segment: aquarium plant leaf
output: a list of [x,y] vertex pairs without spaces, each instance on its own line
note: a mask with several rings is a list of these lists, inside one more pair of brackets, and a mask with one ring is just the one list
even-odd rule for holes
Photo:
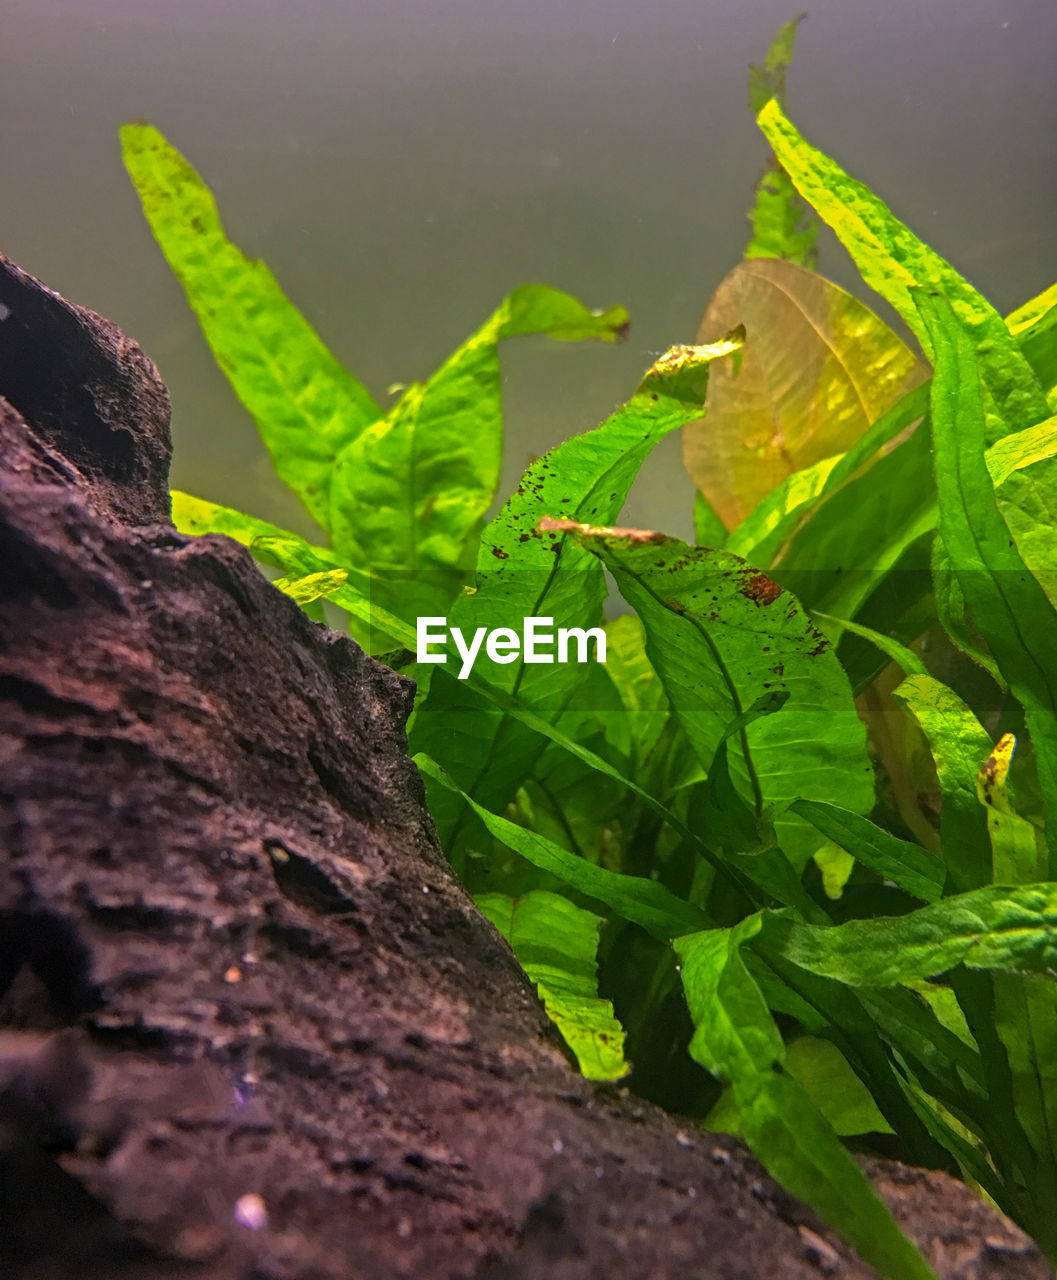
[[344,569],[335,569],[296,577],[283,576],[272,581],[272,585],[301,605],[307,605],[331,595],[345,585],[348,579],[348,571]]
[[[934,334],[917,307],[911,292],[915,287],[945,294],[969,337],[980,361],[980,375],[1009,431],[1037,423],[1051,412],[1038,380],[1000,315],[956,270],[901,223],[871,191],[803,138],[776,100],[772,99],[761,110],[756,120],[779,160],[801,193],[837,235],[854,260],[866,283],[894,307],[921,343],[927,357],[935,365]],[[1003,433],[996,427],[992,439]]]
[[941,859],[920,846],[898,838],[872,822],[869,818],[829,803],[800,799],[791,806],[792,811],[811,823],[816,829],[863,864],[924,902],[936,902],[942,897],[946,879],[946,870]]
[[1020,886],[990,886],[945,899],[900,917],[856,920],[830,927],[799,924],[774,913],[766,913],[760,945],[772,950],[807,971],[855,987],[885,987],[932,978],[961,964],[973,969],[1044,974],[1057,968],[1057,883],[1046,882]]
[[[837,1046],[826,1040],[810,1036],[801,1036],[785,1045],[784,1069],[802,1088],[810,1101],[839,1136],[850,1136],[871,1133],[892,1133],[892,1128]],[[741,1135],[741,1126],[729,1085],[705,1121],[708,1130]]]
[[[722,542],[713,537],[707,545],[719,545],[760,565],[769,564],[797,526],[826,496],[843,486],[880,451],[927,412],[930,387],[924,382],[907,394],[844,453],[794,472],[760,502]],[[996,486],[1001,486],[1000,506],[1009,521],[1008,503],[1017,504],[1013,486],[1004,487],[1012,473],[1052,455],[1054,446],[1053,418],[1024,429],[1007,438],[997,440],[988,451],[988,465]],[[1031,304],[1026,304],[1025,313],[1029,318],[1017,327],[1014,313],[1006,320],[1035,368],[1043,352],[1035,329],[1041,325]],[[909,511],[935,495],[931,472],[921,476],[915,490],[920,497],[904,504]],[[1024,504],[1038,509],[1052,506],[1053,481],[1047,469],[1044,493],[1024,498]],[[1027,513],[1018,528],[1018,538],[1037,536],[1041,530],[1048,534],[1052,526],[1046,522],[1031,523]],[[1053,316],[1053,381],[1057,381],[1057,306],[1042,312],[1044,321]],[[869,497],[875,478],[867,470],[856,481],[862,495]],[[1040,549],[1038,564],[1046,563]],[[1033,488],[1040,473],[1033,472]]]
[[[593,864],[562,848],[554,842],[485,809],[465,793],[460,793],[492,836],[535,866],[557,877],[578,891],[606,905],[618,915],[637,924],[662,941],[707,925],[707,918],[699,909],[679,898],[657,881],[621,874]],[[429,757],[419,753],[413,760],[425,775],[446,788],[458,790],[450,775]]]
[[[726,552],[688,546],[663,535],[557,521],[604,562],[646,627],[648,656],[664,684],[671,706],[704,769],[708,769],[729,725],[769,693],[786,692],[789,700],[775,713],[746,724],[730,744],[730,770],[743,795],[761,816],[765,806],[780,806],[801,796],[830,801],[856,811],[868,811],[873,805],[873,774],[866,751],[865,733],[844,674],[831,647],[793,596],[742,560]],[[780,845],[799,868],[823,842],[812,828],[795,816],[780,813],[774,821]]]
[[1046,809],[1052,861],[1050,875],[1057,869],[1057,670],[1052,659],[1057,650],[1057,614],[1041,586],[1024,563],[998,507],[984,452],[985,425],[980,373],[970,334],[956,317],[949,301],[919,291],[914,298],[930,331],[935,354],[931,415],[936,483],[940,510],[939,532],[970,613],[1010,689],[1025,708]]
[[893,696],[905,706],[925,734],[934,760],[941,793],[941,845],[951,890],[958,894],[993,882],[990,850],[984,813],[976,793],[976,776],[991,751],[991,739],[970,709],[951,689],[927,673],[910,675],[894,691]]
[[[1044,977],[1000,973],[993,975],[994,1033],[1005,1053],[1004,1074],[1000,1081],[1032,1152],[1031,1163],[1036,1203],[1051,1202],[1057,1193],[1057,997],[1057,989],[1050,974]],[[982,766],[977,779],[977,795],[986,810],[996,882],[1008,884],[1028,884],[1046,873],[1047,856],[1034,826],[1015,812],[1007,780],[1016,744],[1012,733],[1001,737]],[[1057,1239],[1057,1234],[1051,1225],[1043,1230]]]
[[812,617],[827,628],[838,632],[846,631],[867,641],[878,649],[892,662],[896,663],[906,675],[920,674],[928,675],[927,667],[915,651],[891,637],[872,628],[815,610],[811,610]]
[[928,372],[901,340],[860,301],[819,275],[788,262],[757,258],[737,265],[718,286],[702,319],[697,341],[711,341],[742,323],[747,337],[736,369],[732,362],[717,367],[709,381],[704,416],[683,430],[683,460],[695,483],[727,525],[733,527],[790,474],[844,452]]
[[[293,537],[297,536],[271,523],[229,507],[198,498],[179,490],[171,490],[172,523],[182,533],[198,536],[210,533],[225,535],[248,547],[256,537]],[[323,548],[314,548],[322,558],[329,556],[330,552]]]
[[934,1280],[934,1274],[912,1244],[901,1234],[889,1211],[804,1090],[784,1069],[785,1046],[763,997],[739,951],[760,927],[760,917],[750,917],[732,930],[711,930],[675,940],[683,984],[695,1031],[689,1048],[692,1057],[730,1087],[741,1131],[754,1154],[787,1189],[811,1206],[852,1244],[864,1258],[892,1280]]
[[[745,259],[759,258],[782,259],[812,268],[817,258],[816,242],[819,223],[813,212],[798,194],[789,178],[771,153],[756,186],[753,207],[749,215],[753,233],[743,255]],[[784,102],[787,71],[792,61],[797,29],[807,14],[801,13],[779,29],[768,50],[763,63],[750,65],[749,88],[749,103],[754,116],[772,96]]]
[[[633,397],[596,430],[571,438],[531,465],[505,506],[482,532],[474,588],[456,599],[446,621],[465,635],[515,625],[523,618],[551,618],[554,629],[600,627],[606,589],[601,565],[583,549],[537,527],[540,517],[554,511],[585,519],[615,519],[641,464],[656,443],[699,412],[710,365],[740,350],[740,334],[708,346],[672,348],[651,367]],[[530,771],[541,746],[538,739],[490,708],[484,709],[457,686],[462,682],[440,680],[416,716],[410,735],[412,748],[441,760],[461,787],[490,809],[503,809]],[[585,667],[581,662],[527,664],[521,655],[508,664],[480,662],[481,674],[493,688],[507,691],[544,719],[555,720],[583,678]],[[434,817],[446,852],[457,857],[465,808],[457,798],[430,791]],[[459,717],[459,737],[452,741],[454,715]]]
[[382,413],[365,388],[339,364],[307,320],[288,298],[266,265],[248,258],[226,237],[212,193],[186,159],[151,124],[126,124],[121,131],[123,157],[155,239],[183,287],[221,370],[252,417],[280,475],[325,529],[329,517],[331,473],[340,451]]
[[1007,326],[1014,335],[1046,393],[1052,408],[1057,408],[1057,283],[1010,314],[1006,320]]
[[624,712],[620,717],[620,726],[627,738],[626,753],[634,763],[632,774],[638,775],[658,742],[669,717],[669,705],[664,689],[647,657],[645,630],[640,619],[632,614],[626,614],[606,622],[607,656],[605,669],[615,688]]
[[494,893],[475,895],[474,902],[505,938],[528,977],[535,984],[543,1005],[576,1057],[582,1073],[587,1079],[612,1081],[626,1076],[630,1069],[623,1055],[624,1031],[614,1015],[612,1003],[598,997],[597,948],[603,918],[573,904],[562,895],[539,889],[515,897]]
[[424,383],[410,386],[388,414],[365,429],[339,452],[332,474],[328,526],[335,549],[349,563],[372,568],[380,591],[391,585],[390,606],[408,618],[444,612],[454,592],[443,571],[460,566],[465,577],[474,566],[481,519],[492,502],[500,476],[503,436],[498,345],[508,338],[537,332],[566,341],[589,339],[613,341],[625,334],[629,317],[622,307],[595,314],[569,295],[540,285],[525,285],[511,293],[487,321]]

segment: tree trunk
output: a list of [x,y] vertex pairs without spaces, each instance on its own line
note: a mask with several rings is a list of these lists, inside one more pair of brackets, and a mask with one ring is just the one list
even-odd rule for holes
[[[239,545],[220,537],[184,538],[168,522],[168,397],[151,362],[114,325],[68,303],[0,258],[0,905],[0,1272],[6,1278],[277,1280],[713,1277],[722,1280],[874,1274],[764,1174],[736,1141],[695,1130],[618,1090],[591,1087],[571,1068],[508,948],[455,882],[438,846],[403,734],[414,688],[271,588]],[[872,1161],[876,1185],[945,1279],[1042,1278],[1053,1274],[1021,1234],[946,1176]]]

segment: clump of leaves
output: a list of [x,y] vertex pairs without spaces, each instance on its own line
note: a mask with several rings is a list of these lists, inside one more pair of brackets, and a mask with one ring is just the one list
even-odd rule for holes
[[[257,518],[174,492],[174,519],[185,533],[227,533],[284,573],[279,585],[318,617],[323,599],[347,613],[355,635],[419,682],[410,738],[450,862],[519,958],[588,1077],[620,1079],[672,1109],[742,1135],[765,1165],[893,1280],[931,1277],[837,1135],[920,1164],[960,1171],[1057,1257],[1057,984],[1057,533],[1057,285],[1004,320],[966,280],[895,218],[872,192],[802,138],[779,101],[796,24],[784,28],[752,84],[774,164],[758,187],[749,256],[718,288],[695,345],[672,347],[609,420],[535,461],[497,515],[486,519],[498,483],[502,438],[498,345],[520,334],[613,341],[627,325],[623,309],[599,312],[544,286],[520,287],[439,370],[385,410],[332,357],[268,272],[226,240],[210,193],[184,159],[149,125],[123,129],[125,158],[155,236],[183,284],[221,366],[257,422],[278,470],[324,531],[317,546]],[[469,634],[545,615],[557,627],[605,626],[607,664],[484,662],[460,680],[457,664],[415,663],[417,618],[430,614]],[[697,545],[614,525],[639,466],[657,441],[681,427],[698,488]],[[921,346],[920,358],[860,302],[807,269],[813,234],[807,207],[828,225]],[[603,621],[607,569],[632,614]]]

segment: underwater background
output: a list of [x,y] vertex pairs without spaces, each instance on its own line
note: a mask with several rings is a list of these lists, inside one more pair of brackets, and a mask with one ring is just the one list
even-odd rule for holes
[[[503,347],[508,436],[504,497],[531,456],[597,423],[632,392],[646,366],[672,342],[692,340],[709,294],[738,259],[749,233],[745,215],[767,150],[746,103],[747,69],[797,7],[789,0],[757,0],[742,6],[707,0],[445,0],[309,0],[301,4],[267,0],[0,0],[0,250],[53,287],[121,324],[157,362],[173,397],[174,485],[309,533],[310,521],[275,476],[251,421],[216,368],[178,285],[153,242],[121,163],[116,129],[126,119],[150,119],[192,162],[215,192],[228,233],[248,254],[264,259],[334,352],[381,399],[389,385],[425,377],[520,282],[537,281],[568,290],[595,307],[621,301],[632,311],[631,338],[620,348],[521,339]],[[800,31],[788,86],[788,106],[805,134],[858,177],[1006,312],[1057,280],[1057,3],[1053,0],[816,1]],[[690,535],[692,487],[671,437],[644,468],[624,520]],[[853,289],[857,276],[829,233],[824,233],[818,269]]]

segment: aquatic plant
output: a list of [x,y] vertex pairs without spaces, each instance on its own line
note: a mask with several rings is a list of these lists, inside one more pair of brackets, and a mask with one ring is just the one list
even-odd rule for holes
[[[1005,318],[862,184],[801,137],[781,102],[796,24],[788,24],[754,77],[752,94],[773,158],[758,188],[747,258],[718,289],[696,344],[672,347],[610,419],[536,460],[492,519],[502,448],[498,344],[524,333],[612,342],[627,325],[623,309],[594,312],[566,294],[535,284],[516,289],[439,370],[385,409],[335,360],[262,264],[247,260],[225,236],[209,189],[154,127],[126,125],[123,154],[154,234],[185,289],[219,364],[256,421],[277,469],[322,529],[318,546],[257,518],[176,491],[173,518],[185,533],[221,532],[243,542],[313,616],[342,609],[360,642],[419,683],[409,734],[445,852],[479,905],[509,941],[587,1077],[618,1081],[704,1124],[740,1133],[769,1170],[893,1280],[932,1276],[841,1142],[960,1172],[1057,1257],[1057,985],[1057,531],[1057,285]],[[656,442],[680,428],[698,489],[697,544],[614,525],[636,472]],[[811,210],[834,230],[868,284],[896,311],[920,345],[927,365],[866,307],[811,271]],[[607,661],[558,661],[517,631],[535,618],[560,635],[602,629]],[[464,656],[421,652],[421,618],[459,639]],[[604,621],[607,570],[632,613]]]

